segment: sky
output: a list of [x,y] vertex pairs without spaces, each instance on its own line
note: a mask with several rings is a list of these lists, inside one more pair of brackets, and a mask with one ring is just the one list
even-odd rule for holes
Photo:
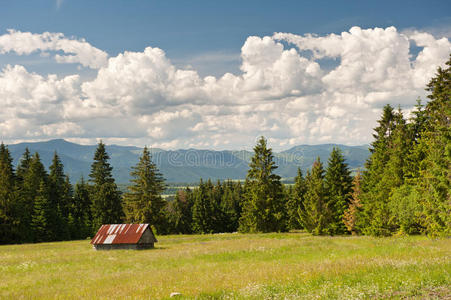
[[439,66],[444,66],[451,52],[451,1],[445,1],[203,1],[72,1],[68,0],[30,1],[0,1],[0,139],[8,144],[26,141],[38,141],[60,138],[83,144],[94,144],[101,139],[108,144],[147,146],[169,149],[191,148],[214,149],[251,149],[259,136],[265,136],[274,150],[281,150],[302,144],[340,143],[351,146],[371,143],[373,130],[385,104],[401,107],[408,116],[418,97],[427,102],[425,86]]

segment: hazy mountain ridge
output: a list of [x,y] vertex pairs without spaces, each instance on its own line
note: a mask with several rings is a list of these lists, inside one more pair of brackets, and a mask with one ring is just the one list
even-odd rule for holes
[[[191,149],[169,150],[164,150],[157,148],[150,148],[153,159],[168,182],[197,182],[199,178],[224,179],[244,179],[248,168],[248,163],[253,153],[245,150],[236,151],[224,150],[220,151]],[[27,146],[31,153],[38,152],[46,168],[50,165],[54,150],[58,153],[68,174],[73,182],[78,180],[83,175],[86,179],[90,171],[93,156],[97,145],[81,145],[60,139],[43,142],[23,143],[8,145],[16,167]],[[333,144],[323,144],[321,145],[300,145],[274,154],[276,163],[279,167],[275,172],[285,178],[295,176],[298,166],[304,171],[312,165],[317,156],[326,164],[329,154],[333,147],[337,146],[342,150],[347,162],[351,168],[358,168],[363,166],[369,154],[367,146],[349,146]],[[110,162],[113,167],[113,174],[118,183],[128,183],[130,170],[138,161],[142,148],[130,146],[107,145],[106,149],[111,158]]]

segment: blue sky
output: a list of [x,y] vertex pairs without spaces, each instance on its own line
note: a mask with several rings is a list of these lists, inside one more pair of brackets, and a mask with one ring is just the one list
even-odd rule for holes
[[[451,33],[451,1],[162,1],[2,1],[0,13],[0,35],[6,38],[0,46],[0,84],[24,75],[33,87],[28,95],[7,93],[14,121],[5,122],[6,116],[0,116],[0,133],[5,141],[36,140],[61,137],[88,144],[98,138],[122,144],[154,144],[164,147],[238,148],[251,145],[257,135],[263,134],[281,148],[301,143],[339,142],[349,144],[368,143],[371,138],[371,129],[383,103],[401,104],[408,111],[417,96],[425,96],[421,88],[431,75],[431,69],[425,69],[427,64],[432,64],[432,70],[444,62]],[[385,75],[368,79],[365,90],[356,87],[363,84],[357,81],[345,91],[331,85],[333,76],[349,77],[351,81],[358,77],[342,70],[355,70],[355,66],[342,64],[354,57],[363,58],[365,47],[382,55],[378,61],[383,74],[393,62],[398,75],[393,77],[393,82],[399,81],[396,76],[405,76],[409,66],[411,82],[404,85],[405,93],[392,92],[390,82],[381,82]],[[92,49],[80,54],[87,63],[60,61],[55,56],[76,53],[70,48],[34,48],[26,35],[13,45],[7,29],[41,36],[44,32],[61,33],[64,41],[85,40]],[[128,74],[142,72],[150,77],[145,81],[130,81],[133,91],[117,91],[121,96],[107,98],[102,88],[116,81],[128,82]],[[347,119],[346,125],[336,123],[352,105],[352,101],[361,104],[371,122],[360,130],[357,116]],[[72,115],[69,108],[76,104],[98,109],[121,111],[115,119],[94,113],[84,116]],[[107,133],[108,124],[138,120],[142,123],[132,131],[118,129],[115,134]],[[241,117],[255,123],[251,129],[227,125],[235,122],[233,110],[241,110]],[[59,90],[73,75],[80,76],[75,88],[79,93],[67,95],[67,89]],[[130,68],[129,73],[105,76],[113,58],[124,70]],[[20,103],[34,109],[40,107],[41,115],[19,112],[10,103]],[[173,78],[176,73],[185,78],[182,84],[179,79],[161,82],[164,92],[151,79],[164,77]],[[299,69],[292,69],[293,64],[283,61],[291,49],[295,50]],[[337,44],[318,47],[319,38],[305,39],[306,34],[313,34]],[[337,129],[344,126],[355,133],[345,138]],[[399,43],[399,53],[405,50],[407,39],[409,51],[399,58],[393,43]],[[371,70],[375,61],[362,61],[365,71]],[[61,105],[59,115],[44,105]],[[145,52],[146,47],[159,48],[164,53]],[[133,60],[152,63],[133,68]],[[140,53],[139,57],[125,57],[124,51]],[[48,74],[56,74],[61,83],[47,79]],[[275,54],[271,67],[264,62],[270,55]],[[416,63],[415,58],[424,48],[428,49]],[[299,83],[311,80],[314,89]],[[39,126],[41,130],[31,131],[26,126]],[[6,69],[7,65],[24,67],[24,73],[20,68]],[[292,35],[275,37],[273,33],[288,33]],[[209,75],[219,82],[203,81]],[[236,93],[228,96],[221,94],[231,89]],[[307,133],[299,130],[295,126],[310,128]],[[43,94],[32,94],[45,88],[50,90]],[[352,41],[341,34],[351,32]],[[186,89],[186,94],[180,95],[174,91]],[[224,135],[235,131],[238,138]],[[362,28],[364,37],[352,27]],[[106,129],[92,132],[92,126]],[[205,116],[191,115],[200,110]],[[221,77],[229,71],[234,77]],[[13,124],[25,128],[12,130]],[[257,111],[251,112],[249,105],[254,105]],[[330,102],[324,102],[327,97],[334,97]],[[331,35],[343,36],[339,41]],[[331,50],[343,47],[340,53]],[[313,128],[328,127],[330,131]],[[376,28],[387,30],[379,34]],[[90,60],[89,55],[101,55]],[[276,109],[280,115],[270,115]],[[318,64],[319,71],[311,74]],[[161,118],[161,123],[150,121]],[[160,68],[156,67],[160,62],[165,64]],[[426,32],[431,38],[420,35]],[[292,79],[293,85],[285,86]],[[312,56],[315,51],[322,54]],[[221,100],[214,99],[217,94]]]
[[158,47],[165,50],[167,56],[179,64],[192,63],[200,64],[199,55],[210,54],[206,59],[209,68],[201,71],[218,74],[224,71],[234,71],[238,68],[240,49],[247,37],[252,35],[261,36],[270,35],[276,32],[288,32],[297,34],[312,33],[320,34],[340,33],[354,26],[365,28],[394,26],[399,30],[414,28],[451,33],[451,1],[324,1],[271,1],[263,0],[241,1],[176,1],[172,0],[158,1],[139,1],[135,0],[121,1],[73,1],[67,0],[53,1],[3,1],[0,13],[0,27],[2,31],[12,28],[22,31],[39,32],[61,32],[68,36],[83,37],[94,46],[103,50],[114,56],[123,51],[141,51],[148,46]]

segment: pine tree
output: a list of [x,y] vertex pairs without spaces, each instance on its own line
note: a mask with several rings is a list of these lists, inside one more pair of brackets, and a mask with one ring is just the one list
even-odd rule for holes
[[16,210],[18,209],[17,200],[17,195],[15,187],[15,176],[12,162],[12,158],[8,149],[2,142],[0,148],[0,244],[11,243],[17,241],[17,233],[15,230],[18,220],[17,221]]
[[330,155],[325,176],[325,183],[328,196],[328,203],[331,213],[331,219],[328,225],[330,234],[343,234],[347,232],[345,224],[343,222],[344,211],[348,208],[349,200],[352,189],[352,179],[350,172],[340,149],[335,147],[334,147]]
[[157,167],[152,161],[150,153],[145,146],[143,152],[137,165],[132,168],[131,177],[131,184],[128,188],[129,192],[124,195],[124,205],[127,222],[145,223],[149,223],[157,228],[161,227],[163,219],[163,212],[162,210],[166,203],[161,195],[165,188],[164,179]]
[[306,177],[306,192],[303,205],[299,208],[298,212],[301,223],[306,230],[315,235],[319,235],[328,234],[328,225],[331,219],[331,213],[328,204],[327,193],[324,181],[324,171],[322,163],[318,157],[314,163],[311,172],[308,171]]
[[91,211],[93,219],[93,230],[97,231],[102,224],[110,224],[121,223],[123,215],[120,191],[119,191],[112,175],[112,168],[108,162],[109,158],[110,158],[105,149],[105,145],[100,141],[96,150],[94,157],[94,161],[91,166],[90,181],[92,184],[92,193],[90,196],[92,203]]
[[302,172],[300,168],[298,168],[297,175],[295,179],[294,187],[287,193],[287,197],[288,201],[286,203],[287,219],[287,223],[288,229],[302,229],[302,226],[300,222],[299,217],[298,211],[304,204],[304,199],[306,191],[305,181],[303,177]]
[[51,204],[49,200],[49,193],[45,183],[43,179],[41,179],[38,191],[34,200],[33,212],[32,216],[31,225],[35,242],[46,242],[50,241],[54,239],[50,223],[52,216],[51,208]]
[[280,181],[280,176],[273,173],[277,167],[274,162],[271,148],[267,148],[267,143],[265,138],[261,137],[254,149],[254,155],[251,160],[250,167],[247,176],[248,181],[245,193],[245,201],[239,227],[240,232],[263,232],[286,231],[286,216],[282,185]]
[[361,177],[359,170],[353,180],[352,190],[351,198],[348,205],[348,209],[344,213],[343,217],[343,221],[348,231],[353,235],[359,233],[358,229],[356,226],[357,211],[361,208],[360,198],[361,196]]

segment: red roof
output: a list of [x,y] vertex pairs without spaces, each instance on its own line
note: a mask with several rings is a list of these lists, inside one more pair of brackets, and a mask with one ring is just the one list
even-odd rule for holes
[[102,225],[96,234],[91,241],[91,244],[95,245],[100,244],[134,244],[138,243],[142,235],[149,226],[149,224],[110,224],[106,225]]

